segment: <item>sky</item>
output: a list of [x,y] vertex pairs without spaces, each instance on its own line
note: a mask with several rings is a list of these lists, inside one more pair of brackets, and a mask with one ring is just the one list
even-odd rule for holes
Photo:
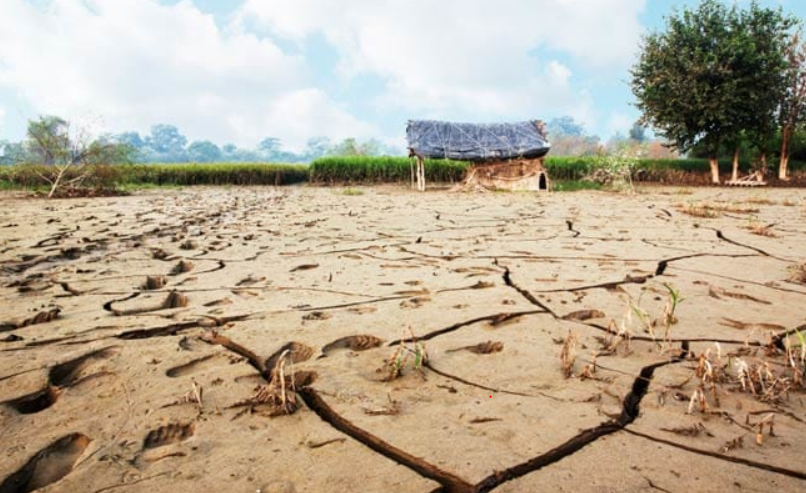
[[[636,59],[642,34],[663,29],[663,19],[674,7],[696,6],[696,0],[69,0],[0,0],[0,140],[22,140],[28,120],[43,114],[59,115],[87,127],[114,133],[133,130],[145,135],[154,124],[174,124],[190,139],[252,148],[265,137],[278,137],[289,150],[301,150],[310,137],[377,139],[403,148],[407,119],[495,122],[553,118],[568,115],[605,140],[618,132],[625,135],[638,116],[629,87],[629,69]],[[806,0],[759,0],[763,6],[779,7],[802,19],[806,18]]]

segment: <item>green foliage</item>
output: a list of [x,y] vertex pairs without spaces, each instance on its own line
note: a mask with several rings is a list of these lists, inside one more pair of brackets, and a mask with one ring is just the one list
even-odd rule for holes
[[638,156],[642,153],[639,147],[624,145],[614,152],[596,159],[595,168],[588,177],[588,180],[610,186],[619,190],[625,189],[631,193],[635,192],[632,178],[635,170],[638,164]]
[[[408,183],[411,179],[411,159],[403,157],[375,156],[331,156],[317,159],[310,164],[310,180],[314,183],[334,184],[355,183],[359,184],[384,183]],[[463,179],[467,167],[467,163],[447,160],[425,160],[426,181],[435,182],[457,182]]]
[[774,125],[774,111],[781,99],[784,83],[783,70],[786,65],[784,54],[788,30],[795,24],[795,19],[784,15],[780,10],[760,8],[754,1],[747,10],[741,11],[735,6],[729,8],[715,0],[703,0],[695,11],[687,9],[666,18],[666,32],[650,34],[645,38],[637,64],[632,69],[632,88],[645,122],[650,124],[681,150],[685,151],[700,143],[706,147],[710,156],[716,156],[722,142],[735,140],[743,129],[756,140],[768,139]]

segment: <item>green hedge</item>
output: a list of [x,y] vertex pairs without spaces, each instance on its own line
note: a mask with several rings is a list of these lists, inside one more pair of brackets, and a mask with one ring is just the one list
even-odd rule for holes
[[[82,185],[98,188],[109,188],[126,185],[186,186],[191,185],[284,185],[308,182],[308,167],[303,165],[296,165],[249,163],[221,163],[199,164],[152,164],[106,165],[90,166],[81,170],[71,169],[65,174],[64,181],[77,177],[79,173],[87,172],[87,178]],[[0,179],[6,187],[35,188],[48,185],[40,174],[47,174],[52,168],[40,165],[16,165],[0,167]]]
[[[402,183],[411,181],[411,171],[412,161],[407,157],[369,156],[335,157],[318,158],[309,165],[310,181],[314,183],[336,184]],[[425,160],[426,182],[457,182],[463,179],[467,166],[464,162],[445,160]]]
[[[411,178],[411,161],[404,157],[328,157],[315,160],[310,166],[262,163],[160,164],[104,165],[90,167],[84,185],[101,189],[108,189],[124,186],[152,185],[160,186],[219,185],[284,185],[308,182],[319,184],[349,184],[408,183]],[[703,159],[646,159],[640,161],[634,174],[635,180],[674,183],[684,183],[693,176],[703,175],[709,172],[708,161]],[[549,156],[545,161],[550,178],[554,181],[579,181],[599,165],[601,157],[579,157]],[[46,187],[48,183],[39,176],[53,169],[42,165],[0,166],[0,185],[4,188],[33,188]],[[428,182],[451,183],[461,181],[464,177],[468,163],[444,160],[426,160],[426,178]],[[806,163],[792,161],[789,166],[792,172],[806,172]],[[723,173],[730,173],[730,164],[724,161],[721,165]],[[70,170],[64,178],[69,180],[77,176],[76,170]],[[749,169],[749,163],[743,162],[741,168],[743,173]],[[776,161],[771,161],[771,176],[775,173]]]

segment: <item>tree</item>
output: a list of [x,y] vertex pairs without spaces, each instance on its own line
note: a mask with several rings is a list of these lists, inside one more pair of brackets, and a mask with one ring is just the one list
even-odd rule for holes
[[738,126],[731,141],[734,145],[733,180],[737,179],[739,146],[745,137],[758,151],[761,168],[766,171],[766,157],[775,134],[778,121],[777,115],[779,106],[787,89],[786,71],[788,67],[786,54],[790,38],[789,32],[798,22],[796,18],[785,15],[781,9],[760,8],[756,2],[752,2],[748,9],[742,11],[733,19],[736,24],[732,28],[734,39],[732,46],[734,61],[731,68],[734,75],[736,104],[734,108],[735,116]]
[[552,119],[547,125],[547,132],[552,148],[552,154],[559,155],[591,156],[596,154],[601,151],[600,140],[598,136],[585,134],[585,130],[583,125],[576,122],[571,116],[563,116],[561,117]]
[[341,142],[335,145],[329,150],[328,154],[338,156],[355,156],[359,155],[358,144],[355,138],[346,138]]
[[195,162],[213,162],[220,161],[222,156],[221,150],[212,142],[204,140],[206,141],[193,141],[187,149],[188,158]]
[[280,139],[275,137],[265,137],[258,145],[258,150],[270,156],[275,154],[279,152],[282,148],[282,144]]
[[[89,175],[82,169],[89,164],[112,164],[130,161],[131,150],[129,146],[116,143],[104,138],[93,139],[85,128],[72,129],[66,120],[53,116],[43,116],[36,120],[29,121],[27,132],[27,144],[28,154],[35,163],[47,165],[47,171],[36,173],[52,186],[47,197],[52,197],[62,185],[78,186]],[[64,182],[65,176],[69,170],[77,171],[78,175]]]
[[151,134],[145,140],[146,146],[155,152],[158,159],[170,162],[184,161],[186,159],[185,152],[185,147],[187,143],[187,138],[179,132],[176,126],[164,124],[159,124],[151,127]]
[[2,142],[0,145],[0,164],[9,165],[20,163],[23,163],[29,160],[27,150],[25,146],[22,142]]
[[780,106],[781,136],[781,147],[779,167],[779,179],[788,180],[788,165],[792,141],[797,126],[803,119],[804,113],[803,109],[806,104],[806,43],[802,39],[801,33],[797,33],[791,38],[786,50],[787,69],[785,75],[787,85]]
[[635,122],[631,128],[629,132],[629,139],[637,143],[644,143],[647,139],[645,131],[646,131],[645,127],[639,122]]
[[138,132],[131,131],[115,135],[115,140],[120,143],[128,145],[138,150],[146,146],[146,143],[143,139]]
[[303,153],[304,160],[311,161],[327,154],[332,145],[330,140],[326,137],[313,137],[307,141],[305,150]]
[[[762,8],[753,1],[748,10],[740,11],[734,6],[729,8],[714,0],[703,0],[695,11],[687,9],[666,19],[666,32],[651,34],[644,39],[638,61],[631,71],[633,92],[643,113],[642,122],[651,124],[680,151],[687,151],[698,145],[705,149],[710,163],[713,183],[719,183],[718,157],[722,144],[729,144],[737,151],[743,138],[742,133],[759,148],[763,160],[773,131],[775,110],[781,98],[784,39],[796,20],[778,10]],[[739,156],[734,151],[734,163]]]
[[686,9],[680,14],[666,18],[666,32],[652,33],[644,39],[638,61],[631,71],[633,92],[638,101],[637,106],[643,113],[642,122],[653,126],[680,150],[685,152],[698,143],[704,144],[709,154],[713,183],[720,183],[717,156],[722,139],[733,130],[735,124],[729,110],[734,102],[731,87],[732,80],[727,61],[730,57],[731,36],[729,29],[737,12],[713,0],[706,0],[694,11]]
[[557,136],[578,136],[580,137],[584,135],[584,127],[575,121],[573,117],[569,116],[563,116],[561,117],[552,119],[547,125],[547,129],[549,134]]

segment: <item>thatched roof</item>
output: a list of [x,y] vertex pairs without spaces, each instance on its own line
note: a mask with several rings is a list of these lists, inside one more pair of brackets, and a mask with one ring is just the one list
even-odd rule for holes
[[515,123],[487,124],[457,123],[437,121],[415,120],[408,122],[407,136],[409,148],[414,155],[430,158],[444,158],[468,161],[487,161],[518,158],[538,158],[547,154],[551,146],[545,135],[543,122],[536,120]]

